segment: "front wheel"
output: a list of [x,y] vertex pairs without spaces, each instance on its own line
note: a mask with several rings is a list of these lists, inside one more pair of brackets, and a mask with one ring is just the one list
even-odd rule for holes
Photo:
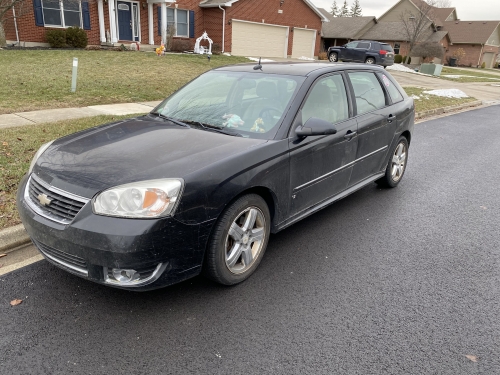
[[329,55],[329,61],[332,62],[338,62],[338,54],[334,52]]
[[388,163],[384,177],[383,177],[376,181],[377,184],[384,187],[394,188],[399,184],[402,179],[405,172],[408,158],[408,142],[406,138],[402,136],[399,139],[397,144],[391,153],[391,158]]
[[223,285],[233,285],[244,281],[255,271],[263,257],[270,236],[270,213],[267,205],[263,198],[255,194],[249,194],[238,199],[225,210],[215,225],[204,262],[204,274],[211,279]]

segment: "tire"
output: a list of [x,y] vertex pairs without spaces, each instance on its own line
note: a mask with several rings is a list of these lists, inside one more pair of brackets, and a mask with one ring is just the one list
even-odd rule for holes
[[338,54],[335,52],[334,52],[329,55],[329,61],[332,62],[338,62]]
[[406,169],[408,158],[408,152],[409,148],[407,139],[401,135],[395,147],[391,151],[391,156],[388,164],[386,168],[385,175],[380,179],[375,181],[378,185],[383,187],[392,188],[396,187],[401,181],[404,175]]
[[365,61],[366,64],[375,64],[375,59],[372,57],[368,57]]
[[204,275],[216,282],[225,285],[235,285],[249,278],[257,268],[264,255],[269,240],[271,219],[269,209],[263,198],[255,194],[251,194],[240,197],[223,212],[215,225],[207,250],[203,270]]

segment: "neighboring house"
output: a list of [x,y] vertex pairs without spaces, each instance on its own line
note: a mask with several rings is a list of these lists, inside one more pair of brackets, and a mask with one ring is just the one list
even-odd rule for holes
[[[308,0],[223,0],[94,0],[88,1],[66,0],[33,0],[33,6],[27,14],[17,19],[17,32],[21,45],[34,46],[45,43],[45,32],[50,29],[78,26],[86,30],[90,45],[109,43],[116,45],[127,44],[136,41],[142,44],[157,45],[166,40],[168,26],[176,25],[176,39],[188,40],[193,47],[196,40],[205,30],[214,42],[220,46],[223,51],[238,55],[269,57],[313,57],[318,55],[320,47],[320,35],[322,23],[329,20]],[[16,43],[16,27],[13,21],[9,21],[5,26],[8,43]]]

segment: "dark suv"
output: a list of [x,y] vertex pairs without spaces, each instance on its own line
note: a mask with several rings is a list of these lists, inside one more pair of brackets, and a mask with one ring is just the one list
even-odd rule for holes
[[390,44],[373,41],[361,40],[359,41],[354,41],[339,47],[330,47],[328,50],[328,57],[330,62],[336,62],[340,61],[349,62],[358,62],[370,64],[375,64],[383,66],[384,68],[394,64],[394,52]]

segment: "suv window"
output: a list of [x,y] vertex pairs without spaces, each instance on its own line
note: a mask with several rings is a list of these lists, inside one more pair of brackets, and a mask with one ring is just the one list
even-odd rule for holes
[[393,52],[393,49],[391,45],[387,44],[381,44],[381,49],[386,51],[389,52]]
[[403,100],[403,97],[397,88],[385,74],[380,74],[383,83],[386,87],[387,91],[388,91],[393,103],[395,103],[399,102]]
[[351,43],[347,43],[346,46],[348,48],[356,48],[358,44],[358,42],[349,42]]
[[386,106],[386,97],[383,89],[374,73],[370,72],[352,72],[348,74],[354,91],[356,102],[358,115],[382,108]]
[[349,117],[347,96],[343,79],[341,75],[337,74],[319,79],[314,86],[304,104],[302,110],[302,124],[312,117],[314,117],[334,123],[345,120]]
[[358,43],[358,44],[356,48],[361,49],[369,49],[370,45],[370,43],[366,42],[362,42]]

